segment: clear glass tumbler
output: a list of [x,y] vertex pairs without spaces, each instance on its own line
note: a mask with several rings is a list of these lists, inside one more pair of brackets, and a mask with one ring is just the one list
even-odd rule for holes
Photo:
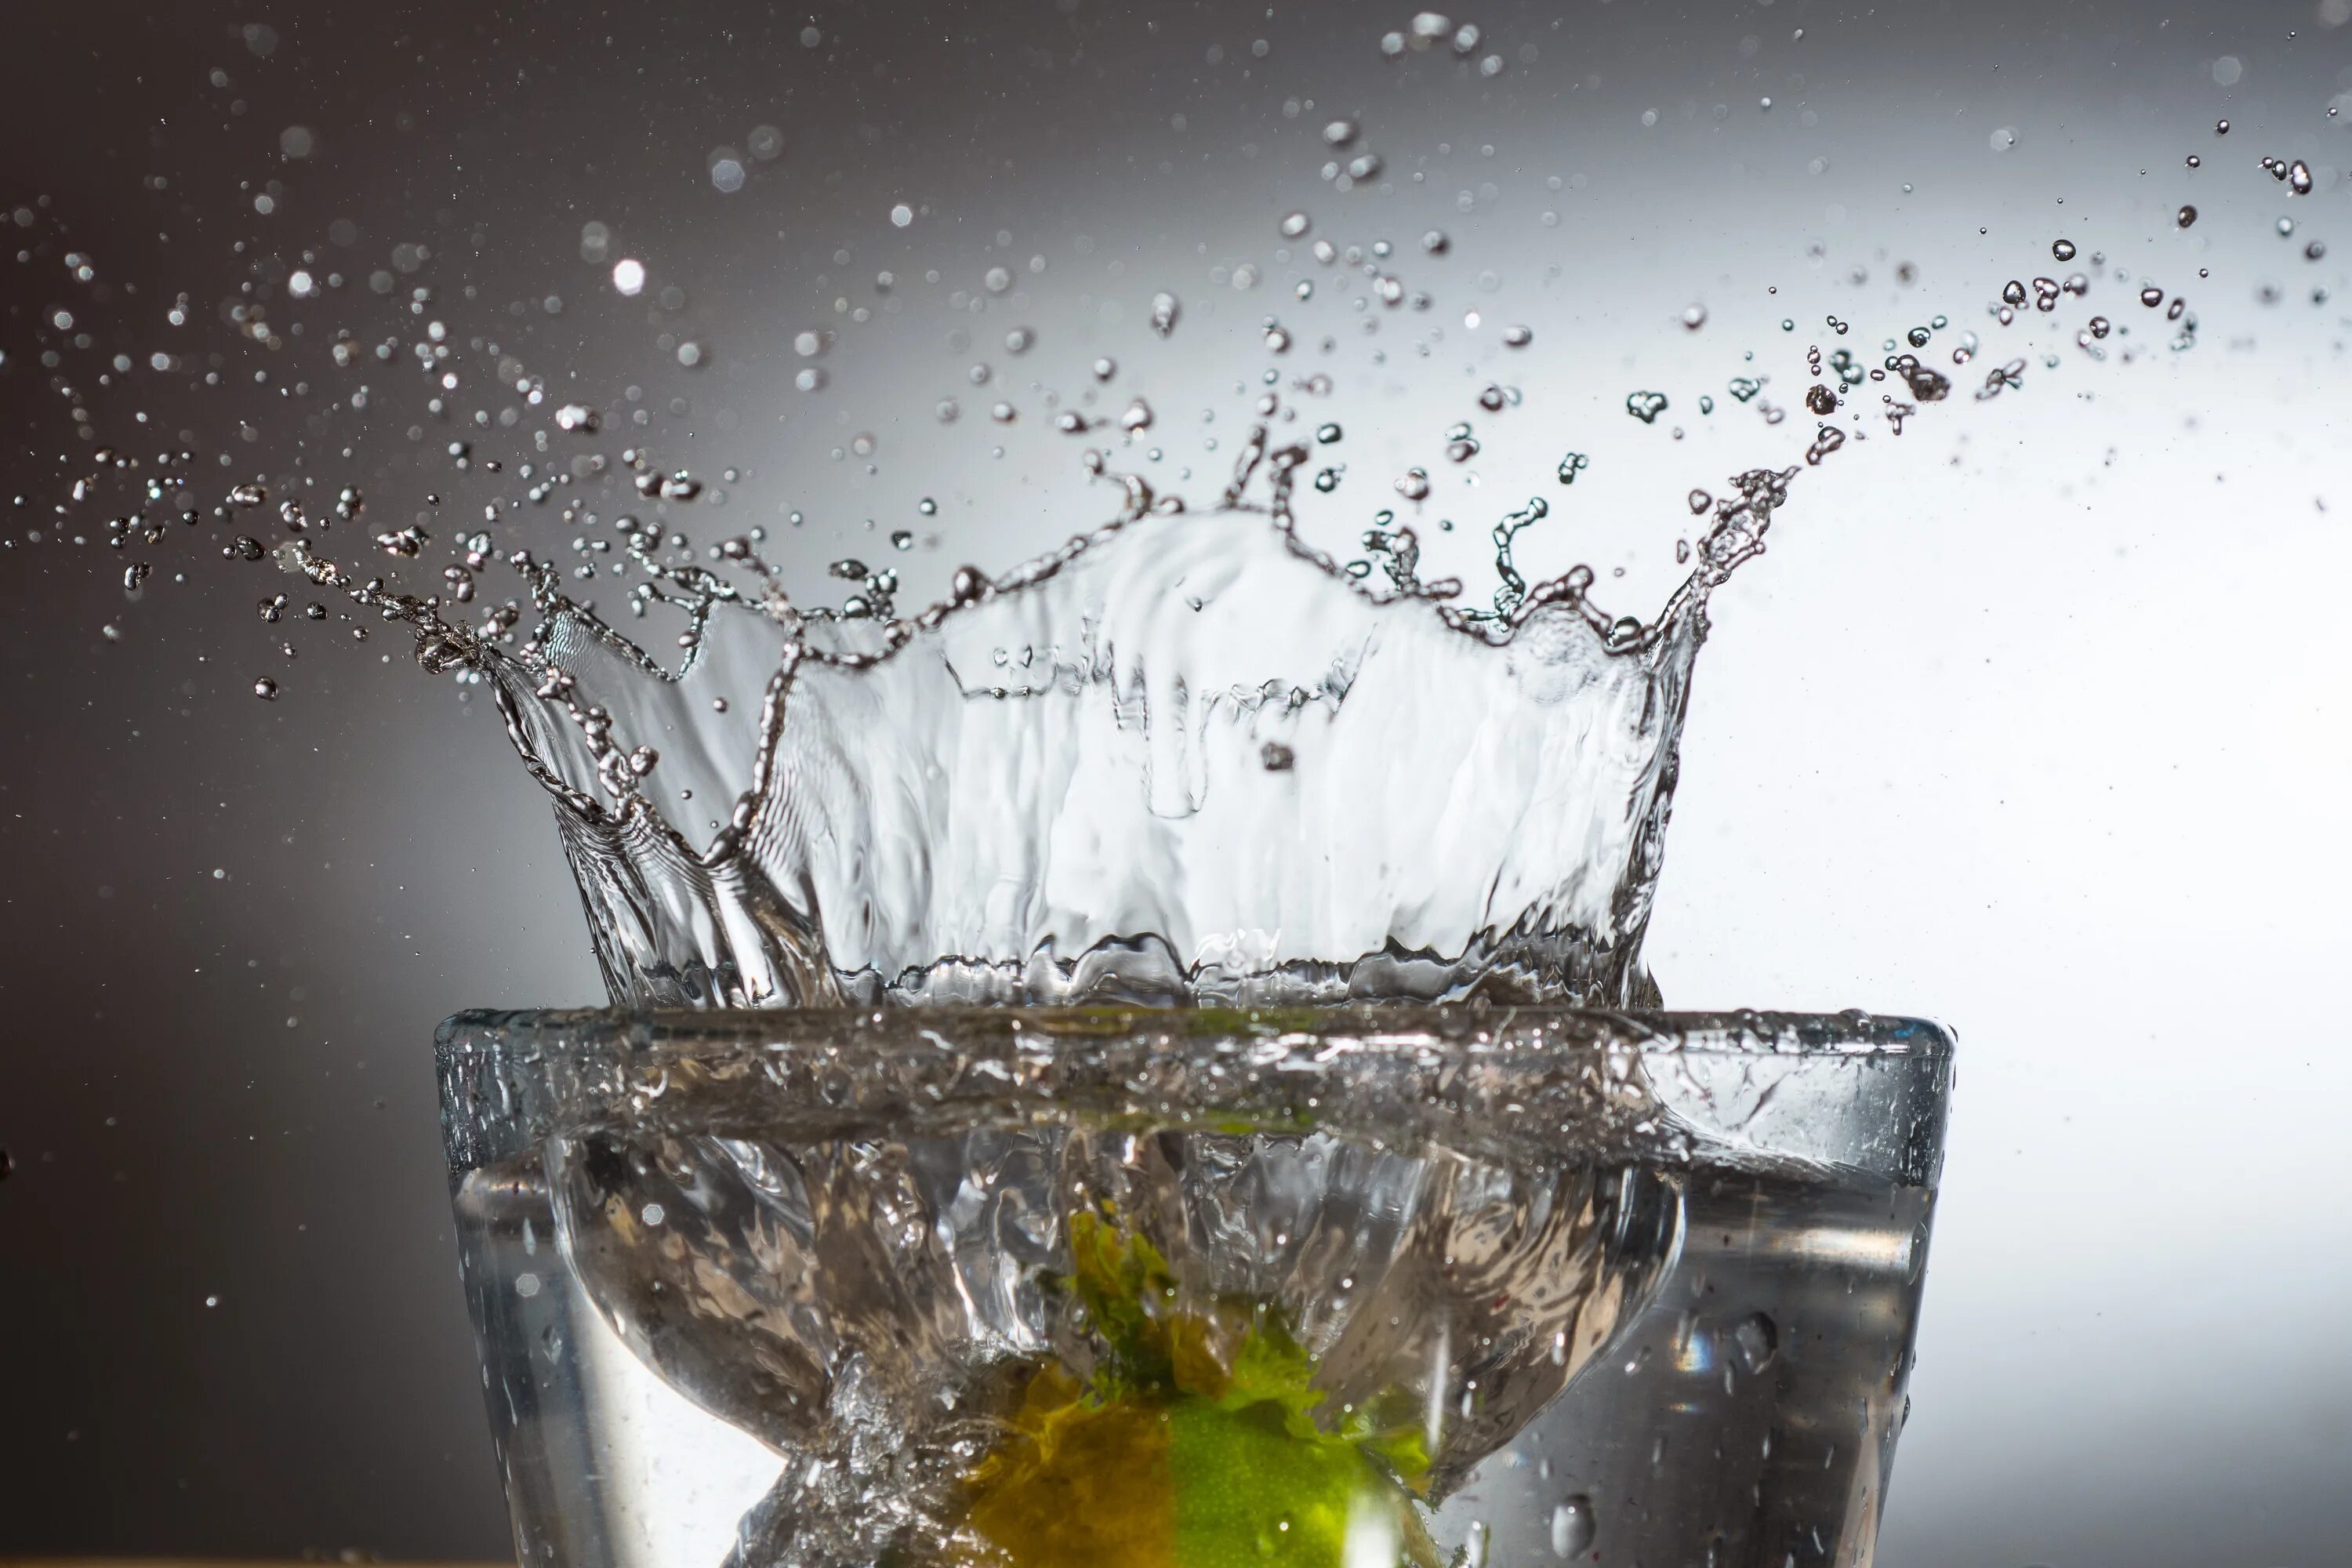
[[521,1563],[687,1568],[738,1564],[1419,1568],[1581,1562],[1633,1565],[1867,1563],[1901,1426],[1950,1084],[1951,1040],[1934,1025],[1885,1017],[1599,1012],[1542,1007],[1380,1005],[1282,1011],[1060,1009],[462,1014],[442,1027],[437,1055],[462,1264]]

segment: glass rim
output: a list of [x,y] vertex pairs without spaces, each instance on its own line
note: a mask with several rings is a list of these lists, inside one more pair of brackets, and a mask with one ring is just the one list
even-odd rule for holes
[[1196,1038],[1223,1036],[1430,1038],[1433,1031],[1414,1025],[1442,1024],[1438,1040],[1521,1039],[1532,1048],[1547,1035],[1560,1049],[1618,1043],[1706,1055],[1768,1057],[1916,1056],[1947,1062],[1957,1050],[1957,1031],[1925,1017],[1849,1009],[1834,1013],[1617,1008],[1569,1004],[1381,999],[1330,1005],[1275,1006],[1095,1004],[1034,1005],[897,1004],[879,1007],[666,1008],[604,1006],[460,1010],[436,1027],[436,1058],[446,1060],[478,1048],[485,1036],[523,1030],[557,1051],[565,1037],[627,1044],[642,1050],[704,1044],[837,1045],[848,1037],[888,1042],[952,1023],[970,1036],[1034,1035],[1077,1043],[1157,1032]]
[[1236,1130],[1277,1135],[1370,1128],[1381,1138],[1428,1139],[1512,1161],[1533,1148],[1608,1161],[1692,1162],[1730,1150],[1760,1168],[1856,1170],[1933,1186],[1940,1173],[1954,1054],[1950,1032],[1925,1020],[1860,1014],[1635,1012],[1580,1007],[1387,1004],[1316,1008],[979,1007],[646,1012],[616,1008],[461,1012],[440,1026],[435,1050],[450,1175],[524,1152],[542,1140],[617,1119],[690,1136],[814,1141],[1048,1122]]

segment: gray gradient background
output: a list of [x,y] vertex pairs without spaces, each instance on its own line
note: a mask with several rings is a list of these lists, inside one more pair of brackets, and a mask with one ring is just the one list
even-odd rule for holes
[[[486,708],[411,671],[389,633],[357,649],[253,617],[257,568],[217,561],[210,524],[149,552],[157,577],[128,605],[98,518],[52,515],[72,437],[35,334],[60,304],[108,324],[68,367],[109,438],[148,450],[131,411],[197,434],[208,502],[235,473],[366,487],[381,525],[442,494],[451,517],[515,486],[448,468],[414,369],[370,366],[367,414],[278,395],[319,349],[230,350],[212,306],[308,244],[356,277],[425,242],[438,313],[609,411],[599,451],[644,437],[668,466],[746,468],[701,536],[764,521],[798,584],[899,526],[939,537],[898,560],[919,594],[961,559],[999,566],[1101,516],[1045,396],[1083,396],[1096,353],[1123,362],[1103,407],[1150,395],[1167,457],[1203,493],[1230,461],[1266,313],[1300,333],[1285,376],[1330,367],[1348,479],[1306,525],[1340,549],[1409,461],[1433,468],[1438,570],[1478,568],[1484,522],[1531,492],[1559,504],[1525,552],[1543,570],[1591,560],[1612,607],[1647,612],[1665,593],[1686,489],[1803,446],[1721,395],[1743,370],[1796,405],[1806,342],[1856,348],[1941,310],[2009,357],[1984,304],[2065,234],[2110,258],[2090,304],[2133,326],[2142,361],[2029,369],[2025,395],[1948,405],[1806,476],[1765,557],[1723,595],[1700,676],[1651,958],[1671,1004],[1907,1010],[1957,1025],[1965,1052],[1918,1366],[1880,1560],[1901,1567],[2340,1563],[2352,1463],[2341,982],[2352,859],[2346,354],[2352,198],[2352,31],[2303,5],[1496,6],[1473,16],[1509,68],[1488,83],[1438,57],[1384,62],[1374,41],[1410,13],[1345,7],[1065,4],[782,13],[757,6],[16,7],[0,74],[0,208],[49,199],[0,254],[0,1552],[503,1554],[505,1532],[450,1245],[427,1050],[434,1022],[458,1005],[583,1002],[598,992],[551,828]],[[1388,236],[1435,308],[1363,337],[1328,273],[1276,257],[1276,218],[1297,206],[1340,243]],[[1361,112],[1388,187],[1336,194],[1316,177],[1328,115]],[[222,350],[232,390],[163,376],[97,390],[97,353]],[[624,302],[577,249],[592,217],[654,273],[646,297]],[[740,193],[713,190],[705,157],[769,122],[787,142]],[[2179,356],[2129,297],[2143,276],[2192,299],[2203,341]],[[415,333],[357,288],[273,321]],[[823,393],[794,392],[793,331],[835,330]],[[140,292],[89,303],[58,258],[71,247]],[[1488,442],[1468,472],[1435,462],[1438,430],[1465,417]],[[2298,202],[2253,167],[2260,153],[2310,159],[2319,188]],[[1139,323],[1154,289],[1186,300],[1177,337],[1155,346]],[[1488,419],[1470,397],[1491,376],[1524,386],[1526,405]],[[511,405],[469,358],[458,409]],[[1653,428],[1618,411],[1635,385],[1675,399]],[[170,344],[159,313],[185,289],[201,323]],[[1572,493],[1549,475],[1565,447],[1595,458]],[[709,344],[707,366],[679,370],[664,335]],[[300,123],[318,152],[289,163],[278,132]],[[1441,223],[1454,248],[1423,261],[1414,237]],[[1018,362],[997,348],[1016,322],[1040,334]],[[1017,287],[971,310],[1000,259]],[[833,452],[871,432],[875,473]]]

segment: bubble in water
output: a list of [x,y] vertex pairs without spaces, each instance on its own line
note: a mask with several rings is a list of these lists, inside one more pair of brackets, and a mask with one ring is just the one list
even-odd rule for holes
[[253,684],[253,690],[256,696],[265,700],[272,700],[278,696],[279,688],[274,679],[265,676],[256,679]]
[[1751,1375],[1762,1373],[1776,1358],[1778,1346],[1778,1327],[1768,1314],[1759,1311],[1742,1320],[1733,1330],[1733,1339],[1742,1364]]
[[2231,121],[2225,118],[2217,121],[2215,127],[2215,133],[2219,135],[2225,135],[2229,133],[2231,127]]
[[1292,340],[1288,331],[1278,324],[1269,322],[1265,329],[1263,340],[1265,347],[1271,352],[1277,354],[1285,353],[1290,348]]
[[2089,320],[2087,325],[2091,336],[2095,339],[2103,339],[2107,336],[2112,327],[2107,318],[2102,315],[2095,315]]
[[1415,15],[1410,25],[1410,34],[1414,48],[1424,48],[1443,40],[1453,29],[1453,24],[1442,13],[1423,12]]
[[567,432],[593,433],[599,428],[599,416],[596,410],[583,404],[562,405],[556,410],[554,417],[558,427]]
[[1450,247],[1450,237],[1442,230],[1433,228],[1425,232],[1421,238],[1422,248],[1426,253],[1433,256],[1445,254]]
[[952,424],[959,418],[961,411],[960,403],[955,398],[942,398],[935,405],[935,416],[940,424]]
[[1590,458],[1585,454],[1571,451],[1564,455],[1558,465],[1557,475],[1560,484],[1572,484],[1577,475],[1590,467]]
[[1318,471],[1313,480],[1314,487],[1318,492],[1330,493],[1336,489],[1340,480],[1340,469],[1334,468],[1326,468]]
[[2276,220],[2274,227],[2277,233],[2283,237],[2288,237],[2294,232],[2294,226],[2293,218],[2283,216]]
[[2315,238],[2306,245],[2305,251],[2307,260],[2317,261],[2323,258],[2326,253],[2325,243]]
[[1702,327],[1707,320],[1707,310],[1702,303],[1693,302],[1681,312],[1680,320],[1686,329],[1696,331]]
[[1322,134],[1326,143],[1334,148],[1344,148],[1352,144],[1360,133],[1360,125],[1354,119],[1342,118],[1330,121],[1325,125]]
[[2150,286],[2143,288],[2139,294],[2140,302],[2146,307],[2153,309],[2163,303],[2164,294],[2161,289]]
[[815,366],[806,366],[798,371],[794,377],[794,385],[804,393],[819,391],[827,384],[827,374],[823,368]]
[[1523,325],[1514,325],[1505,329],[1502,334],[1502,340],[1506,346],[1517,349],[1527,346],[1532,340],[1532,330]]
[[1093,363],[1091,368],[1094,377],[1098,381],[1107,382],[1115,374],[1118,367],[1114,360],[1107,356],[1097,358]]
[[2297,195],[2310,195],[2314,187],[2314,175],[2305,160],[2297,159],[2293,163],[2288,171],[2287,181],[2291,194]]
[[1668,405],[1668,399],[1665,394],[1653,391],[1637,391],[1628,395],[1625,400],[1625,408],[1630,415],[1645,424],[1652,424]]
[[611,275],[615,290],[625,297],[634,297],[642,291],[647,279],[645,265],[637,259],[625,258],[614,265]]
[[2178,210],[2176,216],[2177,226],[2184,229],[2191,226],[2196,222],[2198,216],[2197,208],[2192,205],[2184,204]]
[[1312,221],[1305,211],[1292,211],[1280,221],[1279,229],[1284,237],[1295,239],[1302,237],[1309,232]]
[[901,203],[894,205],[889,211],[889,219],[895,226],[904,228],[911,225],[914,216],[912,208],[908,205]]
[[232,487],[226,498],[232,506],[241,509],[256,508],[265,503],[268,498],[267,487],[257,482],[247,482]]
[[2062,238],[2054,241],[2052,248],[2053,257],[2061,262],[2072,260],[2077,253],[2076,246],[2069,240]]
[[770,161],[781,155],[783,146],[782,132],[773,125],[762,124],[752,129],[747,135],[746,146],[754,158],[763,161]]
[[990,292],[1000,294],[1009,289],[1013,280],[1011,271],[1000,265],[988,268],[983,276],[983,283]]
[[1181,315],[1181,303],[1171,292],[1160,291],[1154,295],[1150,304],[1150,325],[1154,333],[1164,340],[1171,335]]
[[1035,342],[1036,334],[1032,329],[1025,327],[1017,327],[1007,332],[1003,342],[1007,352],[1015,355],[1025,353]]
[[1591,1549],[1597,1532],[1597,1523],[1591,1500],[1588,1496],[1578,1494],[1562,1500],[1553,1510],[1550,1526],[1550,1542],[1553,1552],[1560,1558],[1575,1557]]
[[1395,489],[1408,500],[1418,501],[1426,499],[1432,489],[1429,477],[1425,469],[1416,467],[1409,469],[1395,481]]
[[2011,279],[2001,289],[2001,298],[2004,302],[2012,306],[2022,304],[2026,298],[2026,289],[2022,282]]
[[1154,421],[1154,412],[1144,399],[1139,396],[1131,401],[1118,419],[1121,428],[1130,433],[1139,433],[1150,427]]
[[1343,437],[1343,428],[1339,423],[1325,423],[1318,426],[1316,432],[1316,438],[1318,443],[1327,445],[1336,443]]
[[747,169],[740,156],[733,149],[722,146],[712,150],[707,156],[709,177],[713,187],[722,194],[732,194],[740,190],[746,182]]
[[2188,167],[2194,169],[2201,167],[2201,157],[2194,153],[2187,155],[2186,163]]
[[1695,488],[1689,491],[1686,497],[1686,504],[1693,514],[1704,514],[1712,504],[1712,499],[1708,492],[1704,489]]
[[1287,772],[1295,765],[1295,753],[1292,748],[1280,742],[1269,741],[1262,746],[1260,755],[1262,765],[1267,772]]

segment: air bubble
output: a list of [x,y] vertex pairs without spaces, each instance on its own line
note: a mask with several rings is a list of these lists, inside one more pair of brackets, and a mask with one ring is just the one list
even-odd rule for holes
[[1555,1555],[1563,1559],[1576,1557],[1590,1550],[1597,1534],[1597,1526],[1591,1500],[1587,1495],[1578,1494],[1563,1500],[1553,1510],[1550,1524],[1550,1545]]

